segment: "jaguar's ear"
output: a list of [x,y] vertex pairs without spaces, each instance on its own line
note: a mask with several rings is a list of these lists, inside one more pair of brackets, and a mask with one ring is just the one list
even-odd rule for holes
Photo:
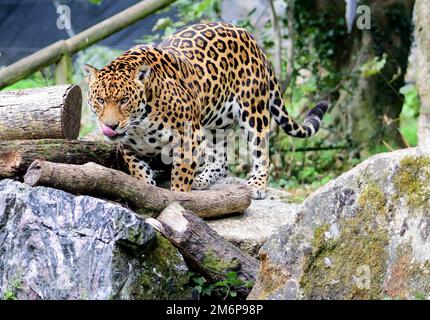
[[99,70],[92,66],[87,64],[85,64],[83,68],[83,69],[85,76],[86,81],[88,84],[94,79],[95,79],[99,71]]
[[136,79],[137,81],[142,83],[149,79],[151,73],[151,69],[149,66],[143,65],[137,70],[136,75]]

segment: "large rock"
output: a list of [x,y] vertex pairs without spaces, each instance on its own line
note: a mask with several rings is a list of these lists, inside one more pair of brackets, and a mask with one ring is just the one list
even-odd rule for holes
[[91,197],[81,196],[76,197],[59,190],[41,187],[31,188],[23,184],[9,180],[2,180],[0,184],[0,298],[9,299],[182,299],[190,297],[190,291],[187,287],[188,279],[188,270],[181,255],[168,241],[158,235],[150,225],[129,210],[117,205]]
[[257,282],[249,297],[251,299],[415,299],[430,298],[430,154],[425,154],[416,149],[407,149],[391,153],[381,154],[373,157],[313,193],[304,203],[295,223],[283,227],[265,243],[260,252],[261,266]]
[[[226,239],[244,251],[253,256],[258,256],[258,252],[262,245],[283,225],[293,223],[302,205],[294,203],[296,199],[287,192],[271,188],[269,188],[266,199],[262,200],[253,200],[250,206],[243,214],[215,220],[207,221],[208,225]],[[232,177],[229,177],[222,180],[215,185],[216,189],[226,184],[236,183],[240,182],[244,184],[244,180]]]

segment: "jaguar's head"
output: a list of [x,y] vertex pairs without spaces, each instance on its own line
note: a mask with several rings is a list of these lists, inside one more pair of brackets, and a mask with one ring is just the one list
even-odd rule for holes
[[91,109],[96,113],[98,120],[98,124],[103,134],[110,140],[121,140],[126,134],[131,122],[142,116],[145,112],[146,99],[145,88],[148,84],[151,71],[149,67],[145,66],[134,66],[117,59],[100,70],[90,65],[85,65],[84,70],[89,87],[88,96],[88,102]]

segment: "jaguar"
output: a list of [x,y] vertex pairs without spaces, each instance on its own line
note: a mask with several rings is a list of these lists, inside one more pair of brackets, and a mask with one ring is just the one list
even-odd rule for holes
[[307,112],[303,124],[299,124],[290,117],[285,109],[280,87],[268,58],[252,35],[242,28],[229,23],[211,22],[191,25],[173,34],[157,45],[141,45],[132,48],[99,70],[91,65],[84,65],[85,78],[88,84],[88,104],[97,116],[99,127],[108,140],[120,142],[122,156],[132,176],[155,186],[154,174],[149,163],[152,158],[163,154],[171,163],[171,190],[187,192],[193,189],[206,189],[227,174],[227,128],[240,128],[248,146],[252,172],[247,182],[252,189],[252,199],[265,199],[269,173],[269,143],[270,125],[272,117],[287,135],[299,138],[308,138],[319,130],[322,119],[328,108],[328,103],[324,101],[319,102]]

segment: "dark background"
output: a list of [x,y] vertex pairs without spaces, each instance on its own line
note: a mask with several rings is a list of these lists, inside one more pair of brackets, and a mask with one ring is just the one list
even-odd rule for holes
[[[57,20],[59,16],[53,0],[0,0],[0,66],[8,65],[26,56],[59,40],[68,38],[67,30],[58,30],[57,25]],[[73,32],[78,33],[107,18],[135,4],[139,0],[104,0],[99,5],[90,3],[89,0],[59,0],[58,2],[69,6],[71,10],[71,20]],[[161,15],[152,15],[126,29],[113,35],[98,44],[117,49],[125,50],[132,46],[136,45],[136,40],[147,34],[152,34],[151,29]]]

